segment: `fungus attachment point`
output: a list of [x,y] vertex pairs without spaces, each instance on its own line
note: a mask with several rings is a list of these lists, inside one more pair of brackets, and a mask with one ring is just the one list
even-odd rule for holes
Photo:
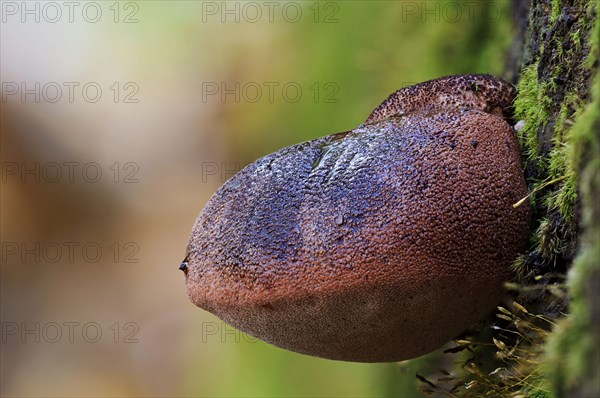
[[197,305],[247,333],[282,348],[324,358],[363,362],[399,361],[426,354],[459,335],[494,310],[503,295],[503,284],[511,278],[510,263],[528,246],[529,208],[525,205],[515,208],[511,206],[527,194],[516,135],[506,120],[515,91],[510,84],[485,74],[446,77],[398,90],[374,110],[365,123],[354,130],[313,140],[277,151],[250,164],[218,189],[197,218],[182,265],[189,297]]

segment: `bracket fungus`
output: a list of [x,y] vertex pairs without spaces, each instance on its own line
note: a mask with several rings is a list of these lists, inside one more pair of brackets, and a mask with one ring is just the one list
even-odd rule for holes
[[183,266],[189,298],[197,305],[235,327],[268,343],[301,353],[330,359],[363,362],[379,362],[403,360],[426,354],[454,338],[491,312],[502,298],[504,282],[511,278],[510,263],[527,247],[530,216],[528,206],[511,206],[527,194],[516,135],[506,120],[515,92],[512,85],[488,75],[463,75],[445,77],[401,89],[376,108],[363,126],[285,148],[251,163],[219,188],[202,210],[194,225]]

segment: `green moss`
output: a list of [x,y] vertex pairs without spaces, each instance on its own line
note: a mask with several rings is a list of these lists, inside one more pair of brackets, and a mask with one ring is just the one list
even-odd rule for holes
[[[561,321],[549,339],[547,346],[547,370],[557,396],[561,397],[576,394],[580,396],[596,396],[600,390],[600,377],[597,372],[600,367],[600,342],[598,338],[597,321],[591,318],[597,298],[598,286],[593,283],[600,278],[600,228],[598,224],[598,214],[592,215],[600,184],[600,160],[596,157],[600,150],[600,141],[596,133],[600,119],[600,74],[597,70],[591,90],[592,100],[588,105],[578,111],[575,117],[575,123],[568,132],[566,152],[569,171],[574,175],[579,175],[579,185],[583,199],[583,218],[582,223],[583,235],[580,252],[569,273],[569,288],[572,298],[569,315]],[[591,67],[598,62],[600,23],[597,19],[590,37],[590,51],[586,60],[586,66]]]
[[[600,23],[596,22],[591,29],[589,42],[590,50],[587,57],[585,61],[585,67],[589,69],[593,68],[598,61],[600,57]],[[599,10],[595,10],[595,6],[597,6],[594,1],[589,1],[587,13],[592,15]]]
[[[600,376],[598,372],[600,365],[600,343],[598,335],[598,320],[593,320],[591,315],[597,310],[597,292],[600,275],[600,231],[597,198],[600,188],[600,160],[597,156],[600,150],[600,140],[597,134],[597,130],[600,123],[600,72],[596,71],[592,89],[592,101],[577,113],[574,124],[568,134],[569,145],[567,152],[571,172],[580,174],[579,184],[583,198],[583,218],[582,223],[583,235],[580,252],[569,273],[568,283],[572,298],[569,315],[561,321],[549,339],[547,346],[547,370],[557,396],[569,396],[575,392],[580,396],[596,396],[600,390]],[[598,46],[597,35],[591,49],[597,52]],[[594,30],[597,34],[600,23],[596,22]]]
[[[575,81],[569,75],[576,64],[581,69],[581,54],[583,50],[582,30],[589,34],[592,29],[588,20],[595,12],[589,2],[582,6],[588,18],[582,18],[576,29],[566,33],[567,39],[559,34],[549,39],[550,48],[545,48],[546,41],[541,42],[538,57],[529,65],[523,68],[518,86],[518,95],[515,102],[515,115],[517,119],[524,120],[525,124],[519,135],[524,154],[529,186],[532,193],[530,200],[531,205],[538,207],[538,213],[558,213],[561,218],[554,222],[566,224],[548,228],[541,228],[541,221],[534,221],[535,229],[538,239],[532,239],[539,252],[547,254],[555,251],[557,245],[547,248],[543,247],[545,243],[563,239],[565,235],[573,235],[577,202],[577,179],[576,170],[569,154],[573,146],[573,139],[569,136],[577,110],[582,107],[581,94],[586,80],[582,74],[574,74]],[[592,32],[588,38],[590,50],[586,58],[587,65],[593,65],[592,59],[597,59],[598,39]],[[556,23],[561,11],[561,1],[552,1],[552,23]],[[548,130],[552,132],[550,150],[545,142],[540,142],[540,136],[547,135]],[[562,93],[565,77],[570,78],[568,91]],[[559,231],[557,236],[543,236],[538,234]],[[551,70],[544,77],[538,76],[541,70]],[[556,256],[546,257],[546,260],[555,261]],[[562,97],[561,101],[556,101],[557,97]]]
[[551,3],[552,8],[551,15],[551,23],[554,23],[557,19],[561,12],[561,0],[552,0],[552,5]]
[[[569,137],[570,143],[568,155],[570,159],[570,164],[573,172],[583,169],[582,161],[584,159],[584,153],[587,152],[594,154],[598,154],[600,149],[600,144],[596,132],[596,124],[600,117],[600,73],[597,72],[592,87],[592,101],[579,112],[575,124],[570,131]],[[591,164],[597,163],[597,158],[590,161]]]
[[[569,117],[573,112],[573,108],[577,105],[578,97],[575,92],[570,92],[565,96],[555,121],[552,141],[553,147],[547,157],[540,156],[539,133],[551,118],[550,111],[552,104],[552,93],[556,91],[555,78],[545,82],[540,82],[538,78],[538,63],[534,63],[523,70],[518,86],[519,94],[515,102],[515,114],[518,119],[523,120],[525,124],[519,135],[520,140],[528,162],[534,162],[541,172],[546,175],[545,179],[534,179],[531,183],[531,190],[534,191],[548,182],[554,180],[561,181],[560,189],[549,192],[544,198],[545,206],[549,209],[558,211],[569,224],[573,221],[574,208],[577,198],[575,177],[571,172],[572,168],[568,163],[567,152],[568,148],[567,139],[565,133],[572,122]],[[562,66],[558,65],[553,72],[553,76],[559,76],[562,70]]]
[[569,156],[569,152],[573,146],[573,139],[570,137],[572,129],[569,128],[574,122],[568,117],[574,113],[573,109],[580,107],[580,101],[576,91],[570,91],[565,97],[562,102],[555,122],[552,140],[553,148],[548,157],[548,174],[550,179],[554,180],[563,178],[557,189],[549,193],[545,199],[545,206],[550,210],[557,210],[568,224],[572,224],[574,220],[574,214],[577,197],[576,176],[576,172],[571,156]]
[[[540,83],[538,80],[538,64],[535,63],[525,68],[521,75],[517,88],[519,93],[514,104],[516,118],[524,121],[526,123],[520,132],[519,137],[521,142],[522,148],[525,148],[526,155],[529,160],[543,160],[538,158],[538,130],[542,124],[548,120],[548,108],[551,103],[551,99],[546,95],[547,87],[547,83]],[[542,166],[541,162],[538,166]]]

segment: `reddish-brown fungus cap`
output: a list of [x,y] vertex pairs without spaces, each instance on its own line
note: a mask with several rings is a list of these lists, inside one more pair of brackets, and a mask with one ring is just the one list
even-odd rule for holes
[[382,119],[345,133],[336,134],[283,149],[254,162],[223,185],[208,202],[195,223],[186,258],[186,283],[191,300],[235,327],[272,344],[298,352],[331,359],[367,362],[403,360],[430,352],[458,335],[491,311],[501,298],[503,282],[510,278],[509,264],[528,244],[529,211],[526,205],[514,209],[512,205],[526,195],[517,139],[511,127],[500,116],[475,109],[429,110]]
[[392,94],[372,112],[366,122],[369,123],[385,119],[394,115],[399,115],[419,111],[462,109],[467,108],[480,110],[507,118],[512,116],[512,103],[516,90],[512,85],[504,81],[485,74],[478,74],[474,75],[460,75],[443,77],[400,89]]

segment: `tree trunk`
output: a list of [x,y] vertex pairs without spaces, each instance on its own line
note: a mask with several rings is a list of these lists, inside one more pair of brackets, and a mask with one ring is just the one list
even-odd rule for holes
[[514,120],[518,131],[533,218],[529,251],[512,264],[518,276],[516,283],[509,284],[514,301],[500,307],[492,326],[488,324],[456,341],[456,346],[445,353],[469,352],[450,370],[438,375],[417,376],[423,384],[421,391],[432,396],[469,397],[491,396],[508,397],[600,397],[600,84],[599,61],[600,24],[598,0],[513,0],[515,39],[509,57],[506,76],[517,85],[518,91],[514,106]]
[[[519,94],[515,103],[515,118],[526,122],[520,134],[529,188],[536,193],[531,198],[534,217],[532,249],[519,265],[518,270],[524,282],[535,282],[553,286],[561,285],[560,274],[567,274],[564,300],[538,296],[539,311],[545,316],[556,319],[556,325],[542,344],[542,361],[547,384],[555,397],[600,397],[600,81],[598,70],[600,30],[597,0],[533,0],[529,5],[528,18],[516,20],[522,24],[518,31],[522,33],[522,50],[512,67],[520,71],[518,81]],[[515,0],[516,7],[523,7],[523,1]]]

